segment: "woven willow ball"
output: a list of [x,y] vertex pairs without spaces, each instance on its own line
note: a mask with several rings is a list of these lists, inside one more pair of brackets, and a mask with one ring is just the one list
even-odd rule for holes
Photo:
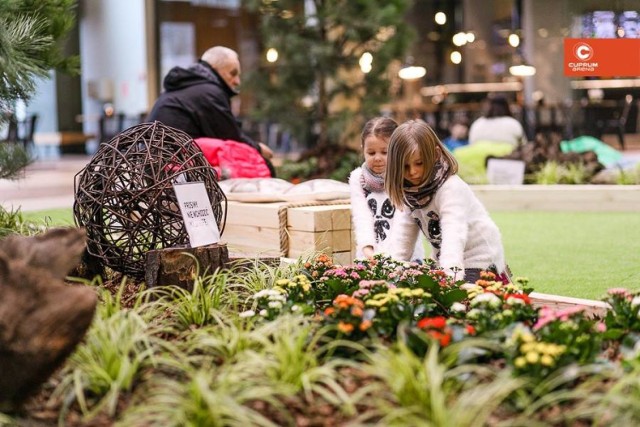
[[100,260],[104,266],[136,278],[144,277],[146,253],[150,250],[182,246],[188,244],[188,236],[173,187],[173,183],[204,182],[219,229],[223,232],[226,212],[226,198],[217,183],[214,170],[191,138],[185,133],[157,122],[145,123],[129,128],[106,143],[102,143],[90,162],[75,177],[75,190],[74,215],[77,226],[85,227],[88,239],[87,248],[89,253]]

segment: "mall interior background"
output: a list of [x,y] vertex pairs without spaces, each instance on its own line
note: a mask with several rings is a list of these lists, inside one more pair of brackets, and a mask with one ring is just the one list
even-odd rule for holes
[[[516,105],[558,105],[581,102],[594,95],[617,103],[628,94],[640,99],[640,79],[591,79],[586,87],[583,79],[574,79],[563,76],[563,39],[570,37],[639,37],[640,20],[638,0],[415,0],[405,22],[415,28],[417,36],[409,54],[403,61],[426,67],[427,74],[417,81],[405,83],[388,108],[400,118],[418,114],[427,114],[442,105],[476,108],[489,91],[507,92]],[[80,0],[77,26],[67,42],[66,53],[80,55],[82,73],[75,77],[52,73],[52,78],[41,82],[37,96],[19,113],[39,115],[36,137],[46,141],[48,135],[70,132],[99,135],[99,118],[107,111],[122,114],[125,127],[139,122],[159,95],[163,75],[174,65],[187,65],[193,62],[211,45],[225,45],[238,51],[245,72],[257,67],[268,47],[261,44],[257,29],[259,17],[245,11],[240,0]],[[514,77],[509,72],[509,66],[523,61],[536,67],[536,74],[530,77]],[[244,116],[254,101],[249,93],[243,93],[234,106]],[[457,33],[470,34],[473,41],[457,47],[452,40]],[[435,23],[436,12],[444,12],[448,18],[444,24]],[[508,41],[511,34],[519,35],[520,44],[514,48]],[[628,128],[637,132],[637,110]],[[452,63],[452,51],[460,53],[461,63]],[[87,141],[89,152],[96,147],[97,137]],[[497,83],[497,86],[472,86],[477,83]],[[619,33],[622,26],[627,33]]]

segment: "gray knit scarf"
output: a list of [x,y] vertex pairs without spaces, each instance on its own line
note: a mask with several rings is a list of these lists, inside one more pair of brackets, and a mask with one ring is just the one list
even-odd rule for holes
[[369,169],[365,162],[362,166],[361,184],[362,188],[368,191],[373,192],[380,192],[384,191],[384,175],[376,174]]
[[405,180],[404,183],[404,193],[405,203],[412,209],[410,210],[422,209],[428,205],[432,200],[437,191],[444,183],[450,175],[449,173],[450,167],[448,163],[440,158],[435,164],[430,177],[425,184],[414,186],[409,182]]

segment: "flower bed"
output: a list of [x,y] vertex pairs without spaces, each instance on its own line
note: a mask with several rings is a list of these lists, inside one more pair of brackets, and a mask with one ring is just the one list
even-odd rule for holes
[[335,265],[330,257],[323,256],[276,268],[258,264],[195,279],[193,289],[159,288],[137,294],[136,287],[113,286],[111,293],[100,286],[101,301],[91,331],[66,364],[18,416],[0,415],[0,422],[12,425],[86,425],[334,425],[357,424],[392,425],[601,425],[636,425],[640,420],[637,403],[640,392],[640,293],[612,288],[595,314],[578,305],[563,307],[538,306],[525,278],[505,284],[488,272],[474,285],[458,281],[429,264],[402,263],[382,257],[345,266]]

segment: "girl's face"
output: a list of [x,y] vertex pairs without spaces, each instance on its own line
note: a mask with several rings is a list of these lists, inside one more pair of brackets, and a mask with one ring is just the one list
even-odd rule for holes
[[409,157],[407,162],[405,162],[404,167],[404,179],[411,183],[412,185],[416,186],[422,184],[425,169],[424,162],[419,152],[416,149]]
[[385,171],[387,159],[388,140],[370,134],[364,141],[364,145],[363,149],[365,162],[368,168],[374,173],[379,174],[383,174]]

